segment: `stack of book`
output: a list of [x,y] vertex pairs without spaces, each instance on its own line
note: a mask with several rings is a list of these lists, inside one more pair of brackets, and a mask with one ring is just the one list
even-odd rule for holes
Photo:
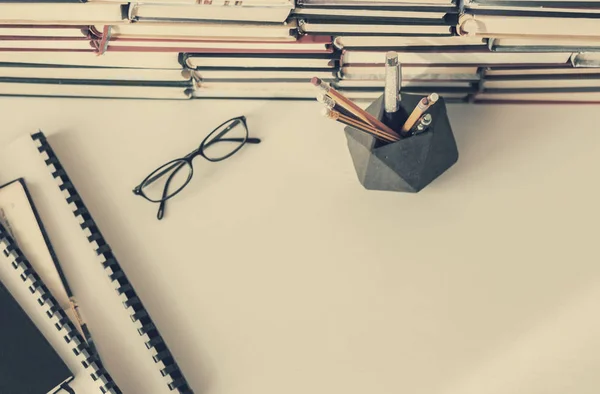
[[183,99],[209,97],[292,97],[293,90],[282,89],[282,82],[303,78],[307,84],[314,71],[330,73],[328,79],[335,78],[337,64],[333,59],[331,37],[313,36],[299,37],[295,21],[288,18],[294,6],[293,0],[196,1],[192,0],[152,0],[141,3],[90,0],[86,2],[0,2],[0,94],[6,95]]
[[483,71],[484,80],[479,93],[473,97],[475,101],[491,103],[500,102],[600,102],[600,2],[587,0],[581,1],[561,1],[551,0],[539,1],[517,0],[466,0],[457,30],[464,37],[479,37],[486,40],[489,51],[500,56],[507,55],[516,56],[515,61],[502,65],[486,64]]
[[473,102],[600,102],[600,5],[600,1],[510,0],[312,0],[148,0],[138,3],[119,0],[60,0],[34,1],[0,0],[0,95],[12,95],[182,99],[193,98],[248,98],[313,99],[315,94],[309,82],[313,76],[325,81],[354,100],[372,100],[382,94],[385,52],[394,50],[399,53],[403,74],[403,92],[421,94],[438,93],[450,101]]
[[385,52],[392,50],[399,52],[403,68],[403,92],[425,94],[436,92],[448,99],[465,100],[469,94],[473,94],[480,79],[476,64],[448,64],[443,55],[433,56],[435,52],[447,49],[453,52],[461,50],[469,51],[473,47],[484,47],[482,39],[455,37],[455,27],[458,21],[459,9],[453,0],[427,0],[419,2],[412,0],[378,0],[368,1],[346,0],[298,0],[294,15],[298,20],[299,31],[305,34],[326,34],[334,36],[334,45],[340,55],[339,81],[335,85],[339,90],[358,93],[373,99],[381,95],[383,90]]

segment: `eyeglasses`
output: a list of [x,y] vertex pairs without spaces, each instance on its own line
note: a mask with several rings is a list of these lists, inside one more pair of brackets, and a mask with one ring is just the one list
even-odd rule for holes
[[182,191],[188,184],[193,176],[192,160],[198,155],[211,162],[217,162],[227,159],[237,152],[247,143],[256,144],[262,142],[257,138],[249,138],[245,116],[240,116],[226,121],[213,130],[202,142],[198,148],[181,158],[170,161],[156,169],[141,182],[138,186],[133,189],[133,193],[143,197],[149,201],[160,204],[157,217],[160,221],[164,217],[165,205],[167,201]]

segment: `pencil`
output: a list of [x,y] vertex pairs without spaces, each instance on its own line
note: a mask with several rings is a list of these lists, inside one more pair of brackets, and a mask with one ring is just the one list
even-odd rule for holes
[[[362,119],[357,118],[350,112],[344,109],[344,108],[337,104],[335,100],[323,92],[322,94],[317,95],[317,101],[325,105],[326,108],[336,111],[343,115],[350,117],[359,121],[363,123]],[[364,123],[370,126],[370,124]]]
[[325,107],[332,110],[336,107],[336,103],[335,100],[325,94],[319,94],[317,97],[317,101],[325,105]]
[[386,132],[399,138],[398,134],[390,128],[373,116],[359,107],[336,90],[323,81],[319,78],[315,77],[310,81],[313,85],[321,89],[337,102],[336,103],[351,113],[357,118],[360,119],[371,126]]
[[360,125],[366,126],[370,129],[374,129],[373,130],[378,133],[376,134],[381,136],[390,142],[394,142],[399,141],[400,137],[394,134],[394,135],[388,133],[375,128],[371,126],[365,124],[350,117],[344,115],[344,114],[340,113],[339,118],[343,121],[357,123]]
[[413,111],[403,126],[401,130],[403,133],[407,133],[413,128],[415,124],[427,109],[434,104],[439,100],[439,96],[437,93],[433,93],[426,97],[422,98]]
[[373,127],[343,115],[336,111],[325,108],[323,115],[331,119],[355,128],[363,132],[370,134],[379,139],[383,140],[387,142],[394,142],[399,140],[397,137],[391,136]]

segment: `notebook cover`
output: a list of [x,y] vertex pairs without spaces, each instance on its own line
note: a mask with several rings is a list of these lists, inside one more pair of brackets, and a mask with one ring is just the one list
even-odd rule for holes
[[122,268],[78,192],[43,133],[39,132],[30,136],[44,160],[52,176],[57,182],[59,188],[66,197],[66,201],[73,210],[73,215],[79,220],[82,233],[101,260],[105,271],[123,301],[122,305],[130,314],[131,321],[135,323],[138,333],[144,340],[146,348],[152,352],[152,357],[163,377],[169,378],[168,388],[182,394],[194,394],[162,336]]
[[[73,375],[66,365],[5,287],[0,282],[0,321],[2,325],[0,340],[0,388],[0,394],[46,394],[58,388],[63,382],[67,382],[73,379]],[[7,257],[11,252],[10,248],[11,244],[6,238],[7,234],[5,228],[0,223],[0,249]]]

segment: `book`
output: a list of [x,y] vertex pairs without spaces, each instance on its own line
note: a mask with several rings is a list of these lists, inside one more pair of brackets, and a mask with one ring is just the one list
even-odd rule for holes
[[[0,340],[0,390],[4,393],[28,393],[37,394],[52,393],[64,387],[74,377],[66,365],[29,318],[10,293],[0,282],[0,320],[2,324],[2,336]],[[0,223],[0,238],[5,232]],[[6,245],[0,248],[5,251]],[[0,260],[4,259],[3,255]]]
[[264,99],[314,99],[315,95],[315,88],[307,81],[278,81],[274,82],[270,81],[238,82],[240,81],[220,81],[216,82],[208,81],[199,81],[192,93],[192,98],[241,98]]
[[298,20],[298,28],[300,33],[307,34],[314,34],[338,36],[339,35],[347,35],[370,36],[374,35],[391,36],[452,36],[455,28],[449,24],[433,23],[426,23],[422,22],[419,24],[414,22],[401,24],[399,23],[382,23],[379,21],[372,21],[366,20],[356,21],[324,19],[314,18],[303,18]]
[[29,38],[14,37],[9,38],[3,37],[0,40],[0,51],[67,51],[90,52],[95,52],[96,50],[90,40],[86,38],[41,38],[37,37]]
[[92,81],[97,82],[106,81],[109,83],[119,81],[170,82],[182,82],[189,81],[191,77],[190,71],[173,69],[145,69],[123,68],[79,67],[67,67],[36,65],[20,65],[18,66],[0,65],[0,81],[6,81],[13,78],[20,79],[24,79],[29,78],[30,82],[36,80],[77,81]]
[[293,15],[299,17],[303,17],[308,19],[317,17],[322,20],[331,19],[346,19],[350,21],[354,21],[358,19],[368,19],[372,21],[392,22],[396,21],[420,19],[426,22],[429,21],[435,22],[440,21],[444,21],[448,14],[447,9],[433,9],[429,8],[417,9],[374,9],[370,7],[329,7],[327,8],[298,8],[293,11]]
[[250,69],[242,68],[237,69],[233,68],[224,70],[220,69],[206,68],[197,68],[191,71],[194,79],[200,81],[224,82],[229,81],[247,82],[252,81],[302,81],[309,82],[314,76],[326,81],[331,81],[338,78],[337,72],[329,68],[323,69],[303,69],[305,68],[291,69],[255,68]]
[[23,51],[12,51],[4,52],[0,51],[0,65],[7,65],[13,64],[24,65],[72,66],[87,67],[158,69],[168,69],[181,70],[182,66],[176,53],[160,52],[151,53],[147,52],[108,52],[99,57],[93,53],[61,51],[53,52]]
[[[150,359],[166,384],[165,389],[179,393],[193,394],[193,392],[154,321],[124,271],[116,256],[84,202],[62,164],[43,133],[39,132],[31,135],[30,144],[36,148],[40,155],[38,159],[47,166],[47,171],[56,182],[55,191],[61,191],[64,207],[70,208],[73,217],[79,224],[80,240],[88,243],[88,251],[96,255],[101,266],[112,283],[125,311],[129,314],[135,330],[144,344],[151,354]],[[151,376],[144,376],[144,380],[151,381]],[[78,242],[71,239],[72,244]]]
[[170,69],[131,68],[115,67],[81,67],[58,65],[6,63],[0,65],[0,95],[9,96],[62,97],[113,98],[138,99],[186,99],[190,98],[188,90],[192,88],[192,73],[179,67]]
[[29,78],[15,78],[15,79],[0,81],[0,96],[54,97],[128,99],[150,99],[181,100],[190,98],[188,90],[192,88],[191,82],[187,82],[183,85],[175,84],[165,84],[161,86],[156,84],[144,85],[138,82],[124,81],[129,84],[105,81],[97,82],[72,80],[67,83],[62,80],[33,80]]
[[23,25],[5,24],[0,24],[0,37],[12,38],[16,37],[31,38],[45,37],[53,39],[56,38],[88,38],[90,33],[88,25],[43,25],[27,24]]
[[[80,278],[69,283],[77,296],[78,305],[90,329],[104,326],[105,336],[93,337],[96,347],[102,355],[102,363],[110,369],[115,381],[122,379],[119,389],[126,393],[150,393],[155,394],[194,393],[189,387],[181,384],[181,371],[173,357],[165,358],[167,348],[155,321],[148,316],[144,316],[145,306],[137,301],[140,297],[112,252],[108,254],[105,237],[96,227],[81,227],[79,217],[90,218],[80,209],[73,213],[75,195],[72,188],[62,191],[54,177],[63,174],[61,170],[52,171],[55,155],[38,149],[38,143],[28,135],[23,135],[1,146],[0,163],[0,183],[7,183],[18,177],[26,178],[30,193],[49,236],[58,259],[68,278]],[[81,362],[88,360],[94,363],[84,341],[67,343],[68,337],[62,327],[49,325],[50,334],[47,338],[76,375],[85,377],[74,382],[77,392],[95,393],[94,385],[102,385],[100,378],[95,382],[86,377]],[[24,308],[40,329],[46,328],[48,317],[43,313],[29,313],[39,311],[38,299],[42,293],[32,296],[29,287],[32,278],[28,276],[26,287],[19,281],[7,283],[17,285],[14,289],[29,302]],[[0,275],[18,277],[25,268],[14,269],[11,264],[3,264],[0,260]],[[51,322],[57,322],[67,316],[60,309],[52,308],[56,314]],[[67,160],[78,157],[76,151],[68,151]],[[73,346],[83,349],[74,358]],[[126,377],[133,375],[143,378],[131,380]],[[58,303],[44,305],[45,311]],[[91,369],[86,369],[91,374],[98,364],[94,364]],[[70,326],[73,333],[79,335],[74,326]],[[138,264],[140,260],[134,258],[131,264]],[[18,261],[25,261],[17,255]],[[75,173],[82,169],[77,167]]]
[[[271,53],[333,53],[331,36],[303,36],[297,40],[291,41],[255,41],[243,40],[239,41],[210,39],[187,40],[159,39],[141,39],[112,38],[105,43],[101,39],[93,42],[99,52],[110,51],[145,52],[182,52],[205,53],[246,53],[250,54]],[[0,48],[2,43],[0,40]]]
[[[229,81],[227,82],[200,82],[191,94],[194,99],[286,99],[298,99],[315,100],[315,88],[307,81],[243,82]],[[465,83],[458,85],[444,87],[442,83],[438,84],[430,84],[425,83],[420,86],[410,84],[404,88],[402,92],[426,95],[435,91],[445,98],[449,98],[455,101],[464,101],[468,96],[477,91],[469,84]],[[372,101],[380,97],[383,93],[383,87],[371,85],[353,86],[342,81],[332,81],[331,83],[338,91],[351,100],[360,101]]]
[[[402,91],[410,92],[416,88],[426,88],[432,91],[453,89],[456,88],[463,88],[473,90],[474,87],[473,82],[469,81],[453,80],[414,80],[402,79]],[[346,80],[340,80],[336,81],[332,84],[336,89],[363,88],[381,89],[382,93],[385,86],[385,81],[377,79],[365,80],[348,79]]]
[[542,37],[559,39],[598,40],[600,36],[597,19],[575,18],[541,17],[536,18],[500,15],[480,15],[466,13],[460,16],[457,31],[460,35],[475,36],[489,38],[542,38]]
[[[431,64],[433,65],[423,65],[417,66],[403,65],[403,79],[412,80],[453,80],[476,81],[481,80],[480,69],[477,65],[469,66],[443,66]],[[340,77],[345,80],[384,80],[385,76],[385,67],[382,65],[378,66],[375,65],[371,66],[344,66],[340,68]]]
[[396,7],[438,7],[442,6],[451,7],[456,7],[456,0],[428,0],[419,2],[414,0],[331,0],[297,0],[297,6],[302,7],[353,7],[387,8]]
[[220,54],[201,54],[187,53],[182,55],[181,62],[187,67],[191,69],[204,68],[215,68],[223,70],[233,68],[271,68],[275,69],[288,68],[294,69],[303,68],[309,69],[314,68],[320,69],[336,67],[336,60],[331,54],[304,54],[300,53],[296,54],[267,53],[259,54],[238,54],[234,53]]
[[505,76],[515,76],[532,77],[541,76],[547,78],[552,78],[555,76],[582,75],[591,74],[600,74],[600,67],[594,68],[573,67],[569,64],[566,64],[561,67],[490,67],[484,70],[486,77]]
[[586,40],[570,39],[566,38],[562,39],[536,38],[531,39],[514,37],[516,38],[492,38],[488,39],[488,46],[491,51],[504,52],[563,52],[567,51],[576,52],[596,52],[600,51],[600,36],[598,40]]
[[22,24],[29,25],[33,24],[42,25],[80,25],[109,24],[128,23],[125,5],[118,3],[103,2],[77,3],[0,3],[0,24]]
[[595,68],[600,67],[600,53],[596,52],[581,52],[579,53],[574,53],[570,60],[573,67],[584,68]]
[[386,50],[414,50],[434,47],[441,50],[453,48],[462,48],[466,49],[476,47],[487,48],[487,44],[483,38],[477,37],[456,36],[434,37],[414,37],[392,36],[336,36],[333,41],[333,45],[340,50],[377,50],[381,51]]
[[[24,180],[17,179],[0,187],[0,248],[5,252],[0,254],[0,271],[2,279],[8,279],[7,284],[13,284],[12,289],[37,325],[44,328],[44,334],[52,343],[55,348],[70,365],[73,371],[87,373],[99,391],[103,393],[117,394],[121,392],[109,373],[105,369],[93,343],[87,325],[80,315],[78,306],[35,205]],[[45,391],[27,391],[22,388],[10,392],[47,392]],[[24,283],[19,288],[18,283]],[[3,384],[6,379],[0,379]],[[22,280],[11,280],[18,278]]]
[[487,77],[483,84],[483,88],[487,91],[500,89],[509,90],[513,92],[522,91],[527,92],[531,92],[535,89],[565,89],[573,88],[572,91],[577,91],[577,88],[593,90],[600,90],[600,74],[594,74],[581,76],[576,75],[560,76],[554,76],[550,78],[546,76],[540,76],[535,78],[529,77]]
[[[296,21],[289,21],[284,23],[270,24],[227,23],[205,22],[186,23],[182,22],[174,23],[159,23],[161,22],[120,24],[110,26],[110,36],[114,39],[126,38],[131,39],[149,38],[172,39],[211,39],[243,41],[243,40],[254,41],[274,40],[283,41],[295,41],[297,26]],[[95,25],[89,27],[91,33],[97,38],[102,39],[106,30],[104,25]]]
[[[573,52],[527,53],[495,52],[477,50],[469,51],[452,51],[440,52],[433,50],[428,51],[410,52],[398,52],[403,64],[418,65],[428,64],[449,65],[477,65],[481,66],[492,65],[529,64],[533,65],[538,64],[553,64],[558,65],[568,63],[573,55]],[[359,51],[347,50],[342,53],[340,61],[342,66],[349,65],[383,65],[385,58],[385,52],[369,51]]]
[[465,9],[469,12],[480,14],[497,15],[513,15],[529,17],[560,16],[558,17],[594,17],[600,14],[600,9],[598,9],[598,2],[593,0],[575,1],[553,0],[522,0],[465,0],[464,5]]
[[255,22],[282,23],[287,19],[294,5],[292,0],[272,2],[267,3],[263,2],[233,2],[219,5],[219,2],[198,4],[148,3],[129,3],[127,12],[129,20],[145,22],[179,22],[202,21]]
[[588,92],[572,92],[574,91],[562,92],[553,91],[545,92],[534,92],[504,93],[484,92],[476,94],[473,101],[476,103],[499,104],[508,104],[512,103],[519,104],[523,104],[527,103],[532,104],[600,104],[600,91]]

